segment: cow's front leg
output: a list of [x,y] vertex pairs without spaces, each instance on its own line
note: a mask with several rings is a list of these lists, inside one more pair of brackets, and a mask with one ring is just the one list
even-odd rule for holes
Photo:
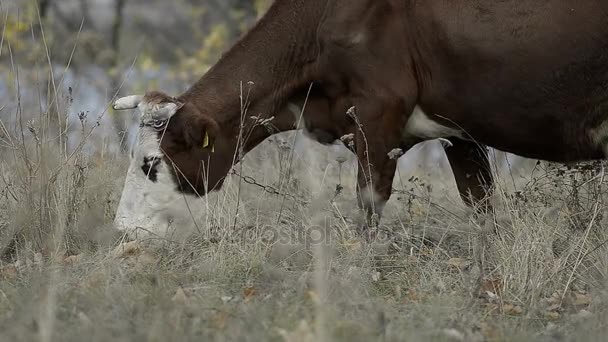
[[362,233],[365,233],[368,229],[377,227],[379,223],[385,204],[389,199],[391,194],[393,178],[396,170],[396,161],[392,160],[383,160],[371,156],[363,160],[359,155],[357,194],[359,208],[363,211],[365,222],[362,226]]
[[407,111],[402,104],[384,104],[366,105],[351,108],[348,113],[355,123],[355,146],[358,159],[358,182],[357,191],[359,207],[363,210],[365,221],[361,228],[363,235],[370,233],[370,228],[374,228],[378,225],[383,209],[391,194],[393,180],[397,164],[397,158],[391,151],[399,148],[401,144],[401,133],[407,119]]

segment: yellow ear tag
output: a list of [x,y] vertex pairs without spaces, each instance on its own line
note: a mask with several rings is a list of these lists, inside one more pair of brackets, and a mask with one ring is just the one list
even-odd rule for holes
[[209,146],[209,137],[207,132],[205,132],[205,134],[202,147],[203,149]]

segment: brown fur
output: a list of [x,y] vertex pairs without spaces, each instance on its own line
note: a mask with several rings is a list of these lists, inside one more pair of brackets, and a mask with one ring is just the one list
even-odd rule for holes
[[[383,201],[388,200],[396,164],[386,153],[396,147],[408,149],[420,140],[402,141],[402,130],[415,106],[420,106],[436,123],[463,130],[469,141],[455,140],[447,154],[463,198],[480,200],[492,183],[484,145],[529,157],[563,162],[604,158],[600,138],[588,136],[606,121],[608,93],[608,2],[604,0],[563,1],[511,0],[499,1],[437,0],[277,0],[263,18],[199,81],[176,99],[186,104],[172,119],[161,145],[167,160],[174,164],[181,191],[203,193],[219,187],[232,164],[237,161],[239,148],[247,152],[271,134],[265,127],[253,127],[250,115],[274,116],[275,132],[294,129],[295,121],[287,106],[290,101],[303,105],[309,88],[313,84],[304,115],[305,126],[325,144],[347,133],[356,133],[356,152],[361,162],[359,181],[361,188],[371,184]],[[202,135],[206,131],[213,135],[216,152],[201,149]],[[246,115],[242,115],[240,82],[250,101]],[[352,105],[356,108],[357,121],[345,114]],[[362,199],[361,204],[372,212],[375,204]]]

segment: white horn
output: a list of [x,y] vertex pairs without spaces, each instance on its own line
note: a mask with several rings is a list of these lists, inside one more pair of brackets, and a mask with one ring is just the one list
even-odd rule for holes
[[128,96],[120,98],[114,102],[113,107],[114,110],[124,110],[137,108],[140,102],[142,101],[143,97],[142,95],[130,95],[132,96]]

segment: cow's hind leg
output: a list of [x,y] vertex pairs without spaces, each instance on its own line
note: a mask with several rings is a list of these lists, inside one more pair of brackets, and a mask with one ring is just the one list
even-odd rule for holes
[[359,206],[364,212],[366,223],[361,225],[361,233],[369,238],[373,238],[373,228],[377,227],[384,205],[391,195],[393,178],[396,170],[397,162],[396,158],[391,158],[390,154],[392,150],[401,146],[401,130],[408,118],[402,114],[408,112],[409,108],[404,108],[404,103],[390,103],[369,101],[362,105],[351,109],[350,115],[355,122],[355,146],[358,159],[358,185],[357,189]]
[[446,147],[445,151],[454,175],[457,186],[461,197],[467,205],[477,209],[478,213],[486,213],[490,207],[487,194],[492,190],[493,184],[493,180],[488,157],[488,152],[486,147],[477,143],[458,139],[450,139],[452,146]]

